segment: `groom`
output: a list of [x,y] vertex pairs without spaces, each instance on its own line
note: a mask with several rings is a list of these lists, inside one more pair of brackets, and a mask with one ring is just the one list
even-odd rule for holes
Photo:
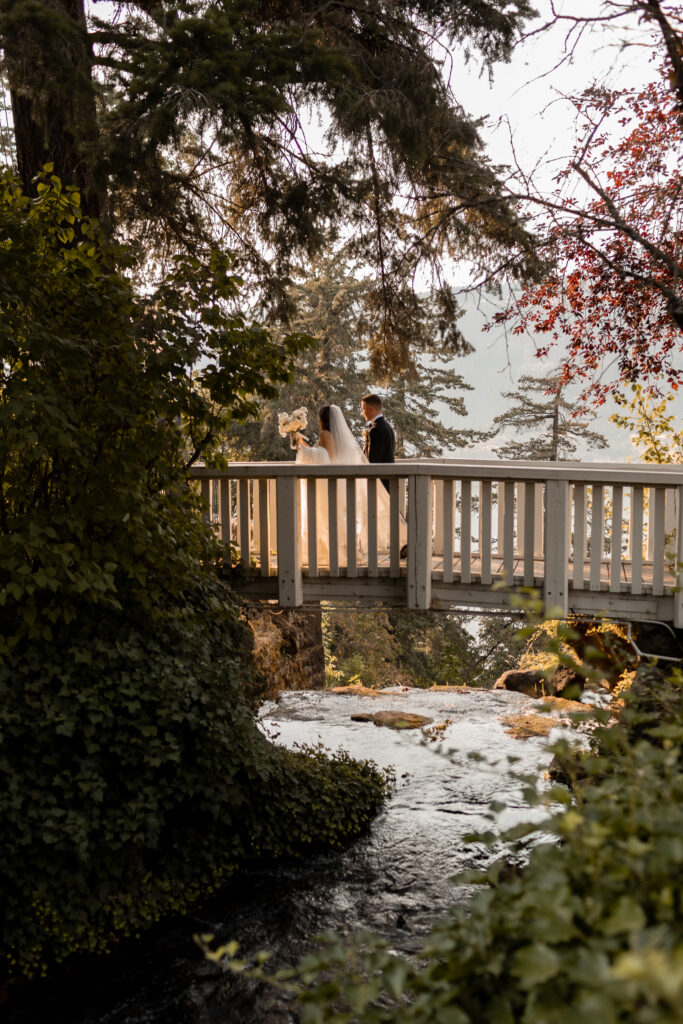
[[[393,429],[385,419],[382,413],[382,400],[377,394],[367,394],[361,400],[361,407],[363,416],[366,421],[366,426],[363,431],[364,443],[363,451],[370,463],[393,463],[395,459],[395,437]],[[386,478],[381,481],[388,492],[389,490],[389,482]]]

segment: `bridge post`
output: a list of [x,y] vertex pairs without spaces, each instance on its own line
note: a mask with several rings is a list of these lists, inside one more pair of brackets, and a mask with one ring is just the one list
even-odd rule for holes
[[567,480],[553,479],[546,481],[545,488],[544,571],[544,613],[548,615],[559,609],[565,614],[568,612],[568,535],[569,489]]
[[676,585],[679,589],[674,591],[673,595],[674,607],[674,626],[678,628],[683,628],[683,486],[679,486],[677,493],[678,501],[678,507],[676,539],[676,566],[675,570],[676,578]]
[[408,556],[407,579],[407,603],[409,609],[429,609],[431,604],[432,564],[432,478],[427,476],[408,476]]
[[276,486],[277,514],[278,599],[279,603],[282,607],[297,607],[303,605],[303,583],[300,552],[299,506],[299,481],[295,476],[277,477]]

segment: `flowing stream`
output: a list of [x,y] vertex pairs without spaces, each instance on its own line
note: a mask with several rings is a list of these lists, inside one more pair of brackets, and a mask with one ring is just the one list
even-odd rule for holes
[[[220,942],[236,939],[246,957],[266,948],[273,951],[276,965],[292,963],[312,946],[314,935],[328,929],[344,933],[367,929],[386,936],[394,949],[410,954],[416,952],[430,927],[452,905],[468,899],[469,888],[453,884],[452,875],[465,868],[484,864],[492,855],[487,847],[463,842],[466,834],[489,826],[485,816],[493,799],[508,804],[499,821],[503,826],[533,816],[521,797],[521,784],[509,776],[510,756],[518,773],[535,772],[548,764],[550,756],[542,739],[516,740],[506,734],[500,716],[530,710],[534,702],[521,695],[504,691],[383,691],[377,698],[317,691],[287,692],[261,710],[261,725],[274,741],[285,745],[321,743],[396,769],[397,788],[367,837],[342,854],[320,856],[301,864],[265,869],[234,881],[192,917],[164,923],[138,940],[122,942],[108,957],[81,957],[44,980],[13,991],[0,1014],[9,1024],[295,1024],[297,1011],[287,999],[270,987],[230,976],[202,956],[192,939],[194,933],[212,933]],[[351,720],[352,713],[401,709],[433,718],[435,723],[451,720],[436,742],[426,742],[421,730],[399,731]],[[470,753],[484,755],[484,761],[467,758]]]

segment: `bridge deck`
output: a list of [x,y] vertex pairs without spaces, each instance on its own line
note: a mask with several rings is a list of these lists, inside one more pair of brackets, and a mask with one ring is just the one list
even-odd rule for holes
[[[615,588],[610,579],[610,562],[604,559],[600,565],[600,589],[589,589],[590,561],[583,562],[584,588],[569,586],[568,610],[579,614],[606,615],[667,621],[673,621],[673,598],[670,593],[676,583],[673,571],[665,570],[663,583],[667,593],[659,595],[654,594],[653,566],[645,564],[642,571],[642,591],[636,604],[630,600],[631,590],[630,562],[624,560],[619,590]],[[408,572],[406,560],[402,560],[398,576],[392,573],[389,554],[379,555],[377,571],[370,574],[367,566],[358,566],[354,577],[348,577],[346,567],[340,567],[337,575],[332,576],[328,566],[318,566],[315,577],[309,577],[307,560],[302,560],[303,590],[303,606],[322,601],[383,603],[398,607],[406,605],[405,594]],[[432,607],[439,609],[504,607],[509,596],[505,591],[495,590],[481,581],[481,559],[476,557],[470,561],[471,581],[466,584],[462,582],[462,560],[456,556],[453,563],[454,580],[449,584],[443,584],[443,557],[432,556]],[[239,584],[243,595],[258,600],[278,600],[277,557],[271,556],[269,576],[255,575]],[[493,557],[491,564],[492,584],[507,584],[503,558]],[[514,558],[512,587],[525,587],[523,555]],[[544,560],[534,559],[534,575],[532,587],[542,592],[544,584]],[[568,567],[570,580],[574,572],[574,564],[570,560]]]

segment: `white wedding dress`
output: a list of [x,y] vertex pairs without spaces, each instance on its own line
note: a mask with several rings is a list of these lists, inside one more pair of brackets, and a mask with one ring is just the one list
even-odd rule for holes
[[[330,408],[330,432],[332,444],[332,453],[321,447],[300,448],[297,453],[296,461],[301,464],[334,464],[348,466],[369,464],[367,458],[361,450],[352,433],[340,408],[334,404]],[[330,566],[328,479],[316,480],[316,532],[318,565],[326,567]],[[355,535],[357,563],[367,562],[368,541],[367,537],[368,507],[367,478],[357,478],[356,483]],[[389,494],[378,479],[376,488],[377,502],[377,536],[378,556],[389,552],[390,525],[390,503]],[[347,563],[347,519],[346,478],[338,478],[337,483],[337,524],[338,564],[344,567]],[[302,555],[304,561],[308,562],[308,523],[307,480],[301,481],[301,521]],[[399,526],[400,544],[405,543],[405,522],[402,518]]]

